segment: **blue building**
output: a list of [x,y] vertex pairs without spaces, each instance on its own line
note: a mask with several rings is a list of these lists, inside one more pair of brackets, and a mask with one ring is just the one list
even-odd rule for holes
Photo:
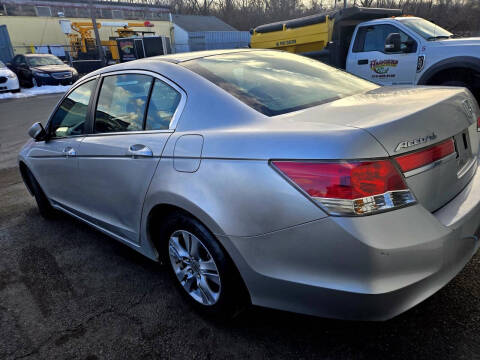
[[217,18],[213,16],[179,15],[171,15],[173,26],[173,40],[175,52],[182,52],[206,50],[217,49],[222,49],[243,48],[248,47],[250,39],[250,33],[247,31],[239,31]]

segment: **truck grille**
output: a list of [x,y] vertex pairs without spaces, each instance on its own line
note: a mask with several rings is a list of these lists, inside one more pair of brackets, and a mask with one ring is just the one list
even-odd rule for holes
[[7,82],[7,77],[2,77],[4,76],[0,77],[0,84],[3,83]]
[[72,77],[72,73],[68,71],[66,72],[60,72],[52,73],[51,76],[56,79],[65,79],[70,78]]

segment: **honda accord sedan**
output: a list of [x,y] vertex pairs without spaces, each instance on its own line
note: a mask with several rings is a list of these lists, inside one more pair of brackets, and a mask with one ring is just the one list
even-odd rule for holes
[[447,87],[425,88],[381,87],[307,58],[283,52],[247,49],[186,53],[155,57],[107,67],[85,76],[67,92],[44,126],[36,122],[28,132],[32,138],[21,150],[18,163],[26,186],[36,200],[41,214],[47,217],[59,210],[77,218],[152,259],[165,263],[180,291],[196,308],[215,317],[230,317],[249,304],[326,317],[347,319],[382,320],[394,317],[429,297],[449,282],[467,264],[480,245],[475,233],[480,222],[480,175],[478,168],[479,134],[479,108],[468,89]]

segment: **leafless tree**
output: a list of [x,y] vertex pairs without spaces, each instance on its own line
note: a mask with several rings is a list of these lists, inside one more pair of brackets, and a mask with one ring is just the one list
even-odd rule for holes
[[[332,9],[335,5],[343,7],[343,0],[229,0],[165,0],[174,12],[187,14],[214,15],[240,30],[247,30],[253,27],[266,23],[294,18],[322,12]],[[480,1],[476,0],[348,0],[348,6],[355,6],[389,8],[401,8],[405,14],[419,16],[427,19],[455,33],[466,34],[473,34],[480,31]],[[163,0],[148,0],[154,2],[160,2]]]

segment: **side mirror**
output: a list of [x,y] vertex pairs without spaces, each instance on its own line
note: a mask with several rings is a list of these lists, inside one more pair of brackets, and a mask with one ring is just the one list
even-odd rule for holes
[[401,35],[398,33],[390,33],[387,37],[386,39],[384,48],[386,53],[393,53],[400,52],[401,50],[401,46],[402,42],[401,39]]
[[29,136],[32,138],[37,141],[44,139],[46,136],[46,132],[45,130],[40,122],[37,122],[33,124],[28,131]]

